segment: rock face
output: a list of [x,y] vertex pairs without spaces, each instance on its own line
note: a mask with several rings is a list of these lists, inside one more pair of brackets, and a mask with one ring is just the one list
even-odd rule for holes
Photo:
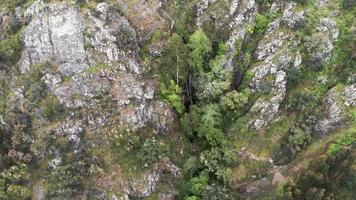
[[[139,130],[147,127],[156,134],[171,134],[174,127],[175,115],[172,109],[166,104],[155,99],[156,81],[145,77],[139,56],[140,52],[139,42],[150,35],[157,27],[138,28],[130,22],[116,10],[112,8],[106,3],[98,3],[96,8],[82,12],[71,3],[45,3],[41,0],[36,0],[21,16],[28,24],[21,33],[21,39],[24,45],[20,61],[17,63],[23,76],[31,75],[40,65],[44,69],[40,79],[47,87],[49,94],[58,99],[59,103],[63,108],[63,112],[57,121],[49,126],[38,119],[33,120],[39,123],[38,128],[55,138],[62,138],[69,146],[69,151],[79,158],[89,148],[109,142],[104,136],[100,137],[94,142],[85,139],[89,133],[101,134],[105,127],[112,126],[119,126],[128,128],[132,130]],[[127,193],[132,196],[143,197],[152,193],[164,172],[169,172],[176,176],[180,174],[179,169],[167,160],[156,166],[140,180],[133,181]],[[64,163],[65,157],[61,148],[50,146],[37,153],[48,156],[48,166],[52,169],[56,169]],[[26,101],[24,87],[17,87],[14,92],[16,100],[20,104]],[[147,10],[143,15],[149,15]],[[155,9],[152,13],[157,14]],[[108,196],[104,193],[99,195]],[[89,163],[95,162],[90,160]]]
[[124,17],[104,3],[99,3],[95,11],[89,11],[83,15],[74,7],[70,4],[63,3],[59,4],[45,4],[41,1],[37,1],[25,11],[25,16],[31,20],[23,32],[22,37],[24,48],[19,65],[22,73],[30,73],[32,66],[49,61],[56,64],[56,69],[51,69],[42,79],[53,93],[66,108],[71,109],[94,108],[111,102],[114,106],[111,112],[105,115],[119,115],[119,122],[135,129],[142,128],[152,124],[154,129],[158,133],[170,130],[173,124],[174,116],[170,108],[163,103],[154,101],[154,82],[143,78],[138,56],[139,50],[135,31]]
[[343,94],[343,98],[346,106],[356,106],[356,84],[355,84],[345,87]]
[[20,68],[23,73],[28,73],[30,70],[30,66],[42,63],[49,60],[59,63],[58,71],[62,74],[66,76],[81,72],[89,67],[84,47],[83,17],[78,13],[76,9],[72,7],[64,5],[51,4],[51,5],[39,7],[37,13],[29,11],[36,10],[32,7],[26,12],[33,14],[31,21],[22,34],[24,45],[24,50],[20,62]]
[[166,2],[165,0],[152,0],[148,1],[144,0],[118,0],[117,3],[121,7],[124,14],[132,23],[138,35],[138,40],[140,43],[148,40],[151,34],[156,30],[162,29],[162,28],[170,25],[165,18],[169,18],[162,8]]
[[[250,126],[257,130],[260,129],[274,119],[279,111],[280,106],[286,95],[286,88],[288,73],[291,68],[299,69],[299,67],[302,63],[302,59],[300,53],[296,50],[301,43],[296,38],[293,31],[285,31],[286,28],[293,29],[303,26],[305,19],[305,11],[297,11],[296,6],[298,4],[291,2],[292,3],[274,2],[271,8],[272,11],[277,11],[284,8],[282,17],[278,18],[270,24],[263,38],[259,43],[255,54],[259,62],[252,67],[252,72],[255,74],[250,86],[254,92],[268,93],[258,99],[254,104],[251,110],[254,117],[250,122]],[[316,66],[321,66],[323,63],[331,58],[333,47],[333,42],[339,37],[339,30],[336,24],[333,20],[326,18],[322,18],[317,26],[315,31],[310,38],[307,38],[307,49],[310,61]]]
[[[300,65],[300,58],[293,58],[292,55],[294,54],[293,49],[295,49],[299,43],[293,34],[282,31],[284,21],[288,27],[293,28],[298,24],[302,23],[303,19],[303,12],[295,13],[295,3],[288,3],[285,7],[283,16],[270,23],[265,35],[263,39],[259,42],[256,53],[257,60],[259,61],[252,69],[254,76],[250,86],[254,92],[260,92],[267,93],[267,95],[260,98],[255,102],[251,110],[251,111],[256,117],[250,122],[250,126],[255,129],[260,129],[275,118],[279,110],[280,105],[284,99],[286,94],[287,75],[290,68],[296,65]],[[294,15],[299,17],[289,17]]]
[[[166,172],[170,173],[175,177],[177,177],[181,175],[181,173],[180,169],[171,163],[166,159],[163,159],[161,162],[156,165],[152,171],[153,172],[145,173],[141,179],[131,181],[130,186],[127,191],[130,196],[141,197],[147,197],[154,191],[157,184],[163,173]],[[163,197],[166,198],[168,197]]]
[[316,32],[309,38],[307,38],[307,49],[310,55],[310,60],[316,65],[322,65],[322,62],[329,60],[331,58],[333,49],[333,42],[338,38],[339,34],[339,30],[337,26],[336,22],[331,19],[327,18],[321,18],[319,24],[316,28]]
[[330,89],[323,101],[323,105],[322,106],[325,110],[325,117],[318,122],[316,126],[316,130],[317,130],[324,134],[328,133],[331,130],[343,125],[347,117],[346,110],[347,106],[348,107],[356,106],[356,94],[355,96],[356,88],[356,83],[351,85],[347,86],[342,89],[335,87]]

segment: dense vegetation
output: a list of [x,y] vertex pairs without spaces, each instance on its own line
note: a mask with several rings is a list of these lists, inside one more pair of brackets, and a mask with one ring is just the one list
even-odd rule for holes
[[[244,183],[253,183],[258,179],[266,178],[271,179],[272,163],[257,160],[245,160],[240,157],[242,147],[249,147],[259,158],[269,157],[273,158],[275,167],[286,166],[285,173],[288,180],[277,187],[267,187],[256,199],[320,200],[333,199],[353,199],[356,195],[355,191],[356,185],[355,155],[356,141],[356,120],[355,107],[348,110],[347,125],[336,129],[326,135],[319,134],[315,128],[316,121],[323,116],[325,111],[320,106],[329,90],[334,87],[338,88],[356,82],[350,75],[355,73],[356,60],[355,15],[355,0],[343,0],[336,3],[341,9],[335,19],[340,30],[340,35],[334,46],[333,57],[326,63],[313,63],[308,49],[304,43],[313,42],[310,37],[319,18],[331,14],[329,10],[319,10],[314,5],[314,1],[295,0],[300,7],[308,10],[308,21],[299,29],[294,31],[303,44],[299,50],[306,61],[300,69],[293,70],[288,74],[287,93],[283,102],[279,119],[273,122],[260,132],[248,126],[249,111],[257,98],[268,93],[264,91],[253,93],[249,85],[254,75],[250,70],[252,65],[258,62],[254,54],[270,23],[279,17],[282,13],[271,13],[268,9],[273,1],[267,0],[259,0],[259,10],[254,23],[248,28],[249,36],[245,41],[237,41],[233,60],[235,69],[231,70],[224,67],[228,47],[226,30],[221,30],[211,22],[206,22],[200,29],[195,26],[196,13],[188,2],[176,0],[173,15],[175,23],[170,35],[158,29],[146,44],[141,45],[142,53],[141,58],[146,64],[153,67],[146,72],[159,77],[160,91],[157,98],[169,104],[176,111],[178,126],[175,131],[182,139],[187,150],[179,158],[174,143],[168,136],[158,136],[147,130],[136,132],[116,126],[108,128],[111,142],[108,149],[97,150],[95,155],[108,154],[94,161],[104,169],[111,167],[110,162],[121,165],[123,172],[129,176],[141,171],[150,169],[163,158],[169,157],[182,168],[183,176],[174,184],[177,188],[176,199],[199,200],[248,199],[238,189]],[[41,79],[45,72],[57,67],[50,62],[34,66],[32,72],[26,75],[18,75],[16,87],[22,87],[26,100],[24,108],[15,108],[8,104],[14,95],[10,93],[9,77],[14,73],[18,73],[14,67],[19,59],[21,52],[20,35],[21,29],[15,21],[10,30],[5,33],[6,39],[0,41],[0,124],[4,115],[8,122],[0,127],[1,140],[0,149],[0,199],[32,199],[34,191],[32,187],[41,176],[45,177],[44,187],[47,192],[46,199],[72,199],[95,177],[95,172],[86,157],[92,150],[75,149],[73,145],[67,144],[60,138],[33,134],[38,125],[31,122],[31,117],[40,116],[44,124],[56,123],[65,111],[59,101],[48,89]],[[147,46],[161,40],[166,41],[160,57],[151,56],[147,51]],[[47,158],[56,162],[57,148],[64,153],[60,167],[54,168],[45,163]],[[13,10],[19,5],[25,6],[32,1],[5,1],[6,9]],[[105,64],[99,63],[89,69],[89,73],[96,73],[105,68]],[[34,152],[45,149],[49,154],[33,159]],[[76,2],[83,8],[91,9],[84,0]],[[320,84],[319,77],[328,77],[326,84]],[[304,166],[293,172],[293,165]],[[82,135],[82,141],[90,137]],[[266,85],[266,91],[271,90]],[[39,142],[34,144],[34,138]],[[75,155],[76,151],[83,151]]]

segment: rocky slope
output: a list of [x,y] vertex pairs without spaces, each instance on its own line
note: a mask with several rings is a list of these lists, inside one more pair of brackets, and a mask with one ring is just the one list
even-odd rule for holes
[[[0,132],[2,137],[0,167],[0,199],[190,199],[326,199],[332,197],[350,199],[354,193],[340,186],[345,182],[352,188],[356,181],[344,177],[355,177],[354,163],[356,134],[355,113],[356,100],[355,65],[355,4],[351,2],[323,0],[309,1],[202,0],[186,1],[145,0],[69,1],[23,0],[19,1],[5,1],[0,7]],[[331,170],[335,168],[337,186],[328,187],[329,181],[303,187],[303,178],[312,176],[314,168],[313,155],[323,160]]]

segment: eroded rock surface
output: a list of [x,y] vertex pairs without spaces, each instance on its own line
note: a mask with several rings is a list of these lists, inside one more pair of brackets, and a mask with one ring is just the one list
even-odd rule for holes
[[171,129],[165,126],[172,126],[173,112],[164,103],[156,102],[153,98],[155,91],[154,82],[142,78],[142,70],[138,56],[139,50],[135,31],[127,20],[106,3],[98,3],[95,16],[91,10],[83,14],[75,7],[69,4],[45,4],[41,1],[37,1],[24,13],[31,20],[22,35],[24,48],[19,65],[23,73],[29,73],[32,66],[49,61],[56,64],[57,68],[47,73],[42,79],[47,85],[50,91],[57,96],[61,104],[70,109],[93,108],[99,105],[114,101],[114,106],[111,115],[115,114],[120,115],[120,121],[137,129],[145,127],[153,123],[157,133]]
[[265,35],[263,39],[259,42],[256,53],[257,59],[259,61],[252,69],[254,76],[250,86],[254,92],[260,92],[267,93],[267,96],[260,97],[254,104],[251,110],[257,117],[249,123],[253,128],[258,130],[274,119],[279,111],[280,106],[285,97],[286,93],[287,76],[289,69],[295,65],[300,65],[299,57],[293,58],[293,50],[298,46],[299,42],[292,33],[284,32],[282,29],[282,21],[288,18],[287,26],[293,28],[296,23],[301,23],[302,17],[296,17],[293,22],[292,19],[294,19],[284,15],[294,15],[303,16],[300,14],[295,14],[294,12],[296,4],[292,3],[286,4],[283,16],[270,23]]
[[148,172],[144,174],[142,178],[130,181],[130,185],[127,192],[130,196],[141,197],[147,197],[154,191],[157,184],[157,183],[161,177],[164,172],[167,172],[171,174],[175,177],[177,177],[181,175],[181,173],[180,169],[166,159],[163,159],[161,162],[156,165],[152,171],[153,172]]
[[319,121],[315,128],[324,134],[328,133],[329,131],[345,124],[346,120],[348,116],[346,112],[346,107],[356,106],[356,99],[355,90],[356,84],[351,84],[353,85],[346,86],[342,89],[335,87],[329,90],[325,98],[324,97],[322,108],[326,109],[325,110],[325,117]]

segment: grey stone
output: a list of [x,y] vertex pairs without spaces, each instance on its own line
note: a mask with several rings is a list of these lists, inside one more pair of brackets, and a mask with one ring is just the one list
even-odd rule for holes
[[27,73],[31,71],[30,66],[42,63],[46,61],[54,61],[60,64],[58,69],[60,73],[67,76],[76,73],[81,72],[88,68],[87,60],[84,48],[84,42],[82,17],[75,8],[62,5],[52,4],[39,11],[39,8],[33,9],[32,5],[28,10],[29,15],[33,15],[32,20],[22,33],[22,38],[24,45],[24,49],[19,64],[22,73]]
[[148,197],[155,189],[157,185],[157,183],[161,178],[164,172],[165,173],[170,173],[175,177],[181,176],[181,172],[179,168],[170,162],[168,159],[165,158],[155,165],[152,171],[145,172],[141,178],[131,180],[130,185],[127,191],[129,195],[129,196],[140,197]]
[[356,84],[352,84],[354,85],[346,86],[343,93],[343,98],[345,102],[345,105],[348,106],[356,106]]
[[298,27],[304,24],[304,17],[305,13],[304,11],[296,12],[296,3],[292,2],[287,4],[285,9],[284,10],[282,18],[282,22],[288,25],[289,27],[294,28]]

